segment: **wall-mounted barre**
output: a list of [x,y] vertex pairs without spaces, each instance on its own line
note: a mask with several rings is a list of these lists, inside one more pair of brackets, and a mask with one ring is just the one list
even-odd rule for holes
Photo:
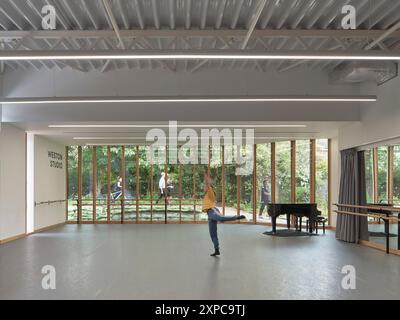
[[343,214],[345,214],[357,216],[362,216],[367,217],[378,218],[386,221],[390,221],[399,222],[400,224],[400,220],[399,218],[383,216],[382,214],[382,216],[378,214],[366,214],[353,212],[337,210],[333,210],[333,212]]
[[[397,222],[398,226],[398,231],[397,235],[398,241],[397,246],[397,250],[400,250],[400,235],[400,208],[392,207],[381,206],[371,205],[362,205],[340,204],[333,204],[339,208],[348,208],[346,209],[334,210],[337,214],[341,214],[357,216],[371,217],[381,219],[385,222],[386,246],[386,253],[390,253],[390,243],[389,238],[390,234],[389,229],[389,222]],[[366,213],[356,212],[351,212],[346,210],[357,209],[367,211]],[[397,217],[393,216],[397,213]],[[373,212],[368,212],[370,210]]]
[[354,208],[363,209],[378,210],[383,211],[387,211],[396,212],[396,213],[400,212],[400,207],[383,206],[375,205],[360,205],[342,204],[334,204],[335,206],[342,207]]
[[58,203],[66,202],[65,198],[64,200],[52,200],[40,202],[35,202],[35,206],[46,204],[51,205],[49,204]]

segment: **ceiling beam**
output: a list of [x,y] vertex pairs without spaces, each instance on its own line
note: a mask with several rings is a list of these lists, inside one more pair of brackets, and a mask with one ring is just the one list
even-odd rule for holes
[[253,33],[255,29],[255,27],[264,8],[266,3],[266,0],[261,0],[257,3],[258,5],[255,12],[253,14],[250,19],[249,27],[247,31],[246,35],[241,45],[241,49],[244,50],[247,46],[249,40]]
[[365,47],[365,50],[369,50],[372,49],[381,42],[383,41],[395,32],[400,28],[400,21],[398,21],[398,22],[380,36],[370,43]]

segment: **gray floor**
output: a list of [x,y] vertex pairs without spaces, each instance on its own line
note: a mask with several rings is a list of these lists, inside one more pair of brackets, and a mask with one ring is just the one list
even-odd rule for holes
[[[385,224],[369,224],[368,226],[368,230],[370,231],[377,232],[385,232],[384,225]],[[386,237],[382,236],[383,237],[369,237],[369,241],[376,243],[381,244],[386,246]],[[390,248],[394,249],[398,249],[398,238],[396,237],[390,237],[389,240],[389,244]],[[398,225],[396,224],[390,224],[389,227],[389,233],[397,235],[398,233]]]
[[[208,256],[212,249],[206,225],[67,225],[51,231],[37,234],[0,246],[0,299],[28,298],[39,299],[373,299],[400,299],[400,257],[357,245],[336,241],[331,231],[326,236],[312,237],[280,238],[262,235],[269,227],[261,226],[219,224],[222,256],[215,258]],[[343,275],[340,271],[344,265],[354,265],[357,273],[357,289],[344,291],[341,286]],[[56,269],[57,290],[43,290],[41,285],[43,265],[54,265]]]

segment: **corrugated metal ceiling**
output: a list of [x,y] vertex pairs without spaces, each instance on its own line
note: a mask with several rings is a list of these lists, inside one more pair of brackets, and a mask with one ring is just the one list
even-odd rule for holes
[[[234,32],[249,29],[260,2],[254,0],[107,0],[110,5],[113,17],[122,33],[128,30],[133,32],[122,36],[123,47],[127,49],[239,49],[245,33],[239,34]],[[349,37],[341,33],[342,6],[349,4],[357,9],[357,30],[386,30],[400,20],[400,0],[267,0],[255,27],[255,31],[245,49],[270,50],[299,50],[303,49],[322,50],[348,50],[361,49],[372,40],[375,33],[370,34],[366,31],[363,36]],[[111,17],[107,12],[102,0],[2,0],[0,4],[0,39],[2,48],[6,50],[19,49],[31,50],[50,49],[104,49],[111,50],[122,46],[114,32]],[[251,61],[237,62],[182,61],[178,62],[123,61],[103,62],[96,61],[50,62],[7,62],[7,66],[11,69],[32,67],[37,69],[69,66],[84,71],[95,69],[104,71],[116,68],[166,68],[174,71],[181,70],[195,71],[201,68],[211,67],[234,68],[253,68],[263,71],[273,68],[279,71],[284,71],[303,65],[314,68],[333,68],[339,62],[292,62],[288,61],[260,62]],[[57,13],[57,30],[53,32],[68,31],[54,36],[41,34],[41,8],[47,4],[53,5]],[[393,34],[382,42],[381,48],[396,49],[400,39]],[[321,36],[317,33],[307,36],[307,31],[333,30],[339,32]],[[272,36],[262,30],[282,30]],[[9,33],[12,31],[33,31],[22,35]],[[77,31],[91,31],[90,34],[78,34]],[[145,33],[154,30],[159,30],[165,33]],[[103,33],[107,30],[113,33]],[[285,33],[286,29],[292,33]]]

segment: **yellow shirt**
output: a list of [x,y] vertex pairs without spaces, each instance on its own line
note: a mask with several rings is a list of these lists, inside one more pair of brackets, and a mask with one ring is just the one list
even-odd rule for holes
[[208,209],[216,207],[216,198],[215,193],[212,187],[209,187],[203,199],[202,211],[205,212],[209,211],[208,210]]

